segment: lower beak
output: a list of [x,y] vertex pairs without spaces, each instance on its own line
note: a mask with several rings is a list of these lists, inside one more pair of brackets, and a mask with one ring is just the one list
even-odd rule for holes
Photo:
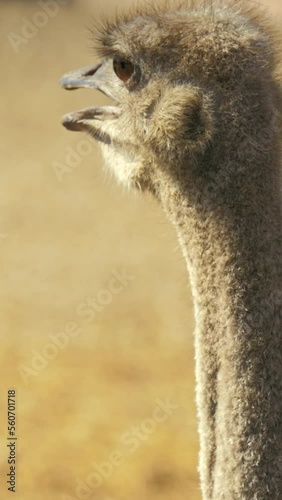
[[85,128],[85,124],[91,120],[100,121],[118,118],[121,113],[120,108],[113,106],[104,106],[102,107],[98,107],[88,108],[75,112],[69,113],[63,116],[62,121],[62,125],[69,130],[74,131],[83,131]]

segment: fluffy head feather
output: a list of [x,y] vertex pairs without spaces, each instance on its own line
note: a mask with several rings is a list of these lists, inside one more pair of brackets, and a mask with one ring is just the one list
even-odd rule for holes
[[[218,168],[218,157],[227,158],[246,143],[267,152],[269,132],[265,128],[265,123],[271,123],[277,128],[279,115],[282,111],[280,82],[278,76],[278,54],[280,47],[277,33],[262,8],[253,3],[230,1],[201,1],[165,2],[157,6],[146,3],[134,8],[130,11],[100,25],[95,31],[97,51],[104,61],[107,68],[107,81],[112,95],[118,104],[120,113],[111,120],[87,119],[83,128],[101,142],[107,161],[122,181],[156,191],[154,172],[167,170],[172,176],[178,175],[178,181],[186,183],[193,170],[203,171],[209,164],[209,169]],[[134,76],[126,83],[119,81],[112,68],[114,60],[126,61],[134,67]]]

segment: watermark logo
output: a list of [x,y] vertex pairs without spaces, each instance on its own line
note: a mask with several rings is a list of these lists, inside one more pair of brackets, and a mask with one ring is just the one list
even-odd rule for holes
[[88,138],[87,138],[80,141],[75,148],[68,145],[65,149],[65,157],[64,162],[53,161],[51,166],[58,181],[61,183],[64,179],[66,175],[71,173],[78,168],[85,157],[89,156],[93,151],[94,140],[92,141]]
[[35,38],[38,33],[40,29],[44,28],[48,23],[50,19],[54,18],[58,13],[61,6],[68,4],[71,0],[39,0],[38,3],[39,8],[33,15],[31,20],[25,17],[22,17],[22,26],[20,34],[19,33],[11,32],[8,33],[8,39],[15,53],[19,53],[20,49],[23,45],[27,45],[31,39]]
[[[27,364],[20,364],[17,369],[19,374],[25,385],[28,385],[31,377],[36,377],[47,368],[54,359],[63,351],[67,348],[73,338],[78,337],[82,332],[82,328],[78,321],[68,321],[61,332],[48,334],[48,341],[40,351],[35,349],[31,349],[31,361]],[[76,306],[76,315],[83,320],[84,325],[92,324],[95,320],[96,316],[112,303],[115,297],[124,291],[135,278],[135,276],[130,274],[124,269],[120,271],[116,270],[111,270],[111,275],[105,288],[99,290],[97,294],[87,298]]]
[[105,461],[98,463],[94,461],[92,464],[92,469],[85,479],[76,478],[76,483],[75,496],[71,496],[67,494],[62,495],[61,500],[90,500],[93,496],[93,492],[101,487],[104,481],[110,478],[116,469],[123,465],[125,461],[137,451],[143,443],[147,442],[152,435],[156,432],[159,425],[164,423],[169,418],[179,409],[179,405],[171,402],[169,396],[165,399],[159,399],[155,402],[155,406],[150,416],[139,423],[139,425],[133,426],[127,431],[120,436],[118,449],[111,452]]

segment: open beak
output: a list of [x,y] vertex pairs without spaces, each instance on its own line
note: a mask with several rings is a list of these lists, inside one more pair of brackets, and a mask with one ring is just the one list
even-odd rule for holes
[[[80,88],[93,88],[99,90],[112,99],[116,101],[109,84],[112,74],[111,75],[112,69],[107,62],[101,62],[93,66],[89,66],[66,74],[61,78],[60,82],[63,88],[67,90],[74,90]],[[89,124],[89,120],[102,120],[116,118],[120,115],[120,110],[119,106],[103,106],[101,107],[94,107],[88,108],[75,112],[69,113],[62,118],[62,123],[68,130],[77,131],[85,130]]]

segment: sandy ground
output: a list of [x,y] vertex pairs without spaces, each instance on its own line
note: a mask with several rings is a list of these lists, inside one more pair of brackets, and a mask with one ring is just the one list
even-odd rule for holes
[[[90,92],[66,93],[58,85],[59,76],[70,69],[92,63],[95,57],[84,27],[88,20],[88,2],[80,0],[59,8],[57,13],[35,33],[29,25],[29,38],[20,43],[10,32],[19,35],[34,15],[44,24],[40,2],[0,1],[1,57],[1,132],[0,197],[1,320],[0,409],[0,499],[5,500],[13,495],[7,489],[8,458],[13,449],[8,448],[7,391],[16,389],[17,459],[17,500],[200,500],[197,467],[198,446],[194,396],[193,311],[184,261],[178,249],[176,236],[155,202],[151,198],[121,191],[103,168],[98,148],[83,136],[66,132],[60,124],[61,114],[89,105]],[[121,2],[94,0],[94,13],[112,11]],[[282,13],[278,0],[271,5],[279,17]],[[95,95],[95,102],[103,102],[103,97]],[[58,178],[58,169],[68,170]]]

